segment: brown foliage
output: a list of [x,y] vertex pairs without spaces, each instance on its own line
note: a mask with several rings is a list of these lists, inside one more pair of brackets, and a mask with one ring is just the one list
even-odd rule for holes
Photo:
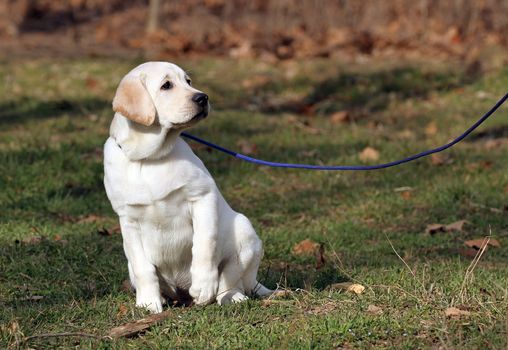
[[479,1],[459,0],[451,2],[434,0],[395,0],[388,2],[373,0],[358,1],[354,0],[337,1],[331,0],[305,1],[283,0],[185,0],[162,0],[159,12],[159,28],[146,35],[146,23],[148,16],[148,0],[0,0],[0,35],[22,38],[27,35],[43,34],[41,41],[44,37],[71,36],[70,41],[78,45],[114,44],[120,47],[134,49],[155,49],[164,54],[177,55],[193,53],[207,53],[237,57],[260,56],[275,59],[340,55],[349,53],[372,55],[386,50],[409,51],[417,48],[442,54],[468,55],[468,44],[482,45],[497,44],[506,45],[508,3],[503,0],[491,0]]

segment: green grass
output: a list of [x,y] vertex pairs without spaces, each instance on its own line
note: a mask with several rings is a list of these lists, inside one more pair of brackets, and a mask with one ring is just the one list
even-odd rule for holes
[[[120,287],[127,274],[120,234],[100,235],[97,230],[114,227],[116,219],[103,190],[101,146],[107,137],[111,116],[110,103],[118,80],[138,62],[96,59],[56,61],[44,60],[1,62],[0,74],[0,347],[158,348],[412,348],[501,349],[507,347],[508,277],[508,212],[502,208],[508,204],[507,111],[506,106],[472,138],[447,152],[451,164],[436,167],[428,158],[397,168],[373,172],[317,172],[275,169],[247,164],[196,145],[196,153],[203,159],[231,206],[249,216],[265,244],[265,256],[258,277],[266,286],[290,288],[296,292],[268,304],[256,299],[240,305],[174,308],[174,316],[137,338],[113,341],[78,338],[43,338],[20,344],[22,337],[45,333],[80,331],[104,336],[113,327],[139,318],[147,313],[134,307],[134,296]],[[380,151],[380,161],[390,161],[443,143],[462,132],[507,91],[508,69],[472,77],[453,66],[410,63],[391,64],[347,65],[329,60],[284,63],[274,67],[260,62],[204,59],[179,63],[192,73],[194,85],[210,94],[214,112],[191,132],[235,150],[245,139],[257,146],[257,157],[278,161],[335,164],[358,164],[360,152],[368,145]],[[488,249],[474,271],[474,278],[463,281],[472,258],[464,254],[464,240],[484,237],[490,233],[502,246]],[[306,237],[326,245],[326,266],[316,271],[314,257],[294,256],[291,248]],[[425,235],[426,224],[451,222],[468,219],[465,231]],[[330,284],[347,280],[367,287],[362,295],[327,290]],[[352,123],[331,124],[328,113],[347,109],[353,117]],[[471,312],[464,318],[446,318],[444,311],[453,305]],[[243,88],[253,76],[266,77],[260,85]],[[367,312],[368,305],[380,306],[384,313],[375,316]],[[438,132],[425,134],[426,126],[434,121]],[[410,196],[402,196],[396,188],[411,187]],[[312,116],[299,114],[312,109]],[[394,248],[411,270],[398,258]]]

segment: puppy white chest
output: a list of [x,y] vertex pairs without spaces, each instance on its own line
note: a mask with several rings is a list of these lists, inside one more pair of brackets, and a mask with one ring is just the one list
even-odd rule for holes
[[143,248],[147,258],[157,269],[161,277],[170,284],[183,288],[189,288],[191,280],[189,271],[192,258],[192,246],[193,232],[192,221],[188,205],[182,201],[183,197],[177,190],[176,193],[172,193],[162,200],[154,201],[151,205],[139,207],[130,206],[128,210],[130,216],[137,217],[141,230],[141,236]]

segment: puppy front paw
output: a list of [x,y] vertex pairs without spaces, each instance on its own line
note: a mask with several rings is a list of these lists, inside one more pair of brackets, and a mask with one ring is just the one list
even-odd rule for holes
[[198,305],[206,305],[212,303],[216,299],[218,288],[218,278],[217,274],[208,274],[207,276],[203,275],[198,278],[193,278],[191,288],[189,289],[189,293],[193,298],[194,302]]
[[145,295],[141,294],[136,296],[136,306],[142,308],[148,309],[151,313],[159,313],[163,311],[162,304],[163,306],[163,301],[161,296],[159,295]]

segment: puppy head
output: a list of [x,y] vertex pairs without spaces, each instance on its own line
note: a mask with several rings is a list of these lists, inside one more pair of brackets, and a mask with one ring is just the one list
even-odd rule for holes
[[120,83],[113,101],[113,110],[135,122],[147,126],[153,125],[157,121],[163,127],[170,129],[183,129],[191,126],[208,115],[209,109],[208,96],[202,92],[192,87],[190,79],[186,73],[179,67],[167,62],[147,62],[135,68],[124,77]]

